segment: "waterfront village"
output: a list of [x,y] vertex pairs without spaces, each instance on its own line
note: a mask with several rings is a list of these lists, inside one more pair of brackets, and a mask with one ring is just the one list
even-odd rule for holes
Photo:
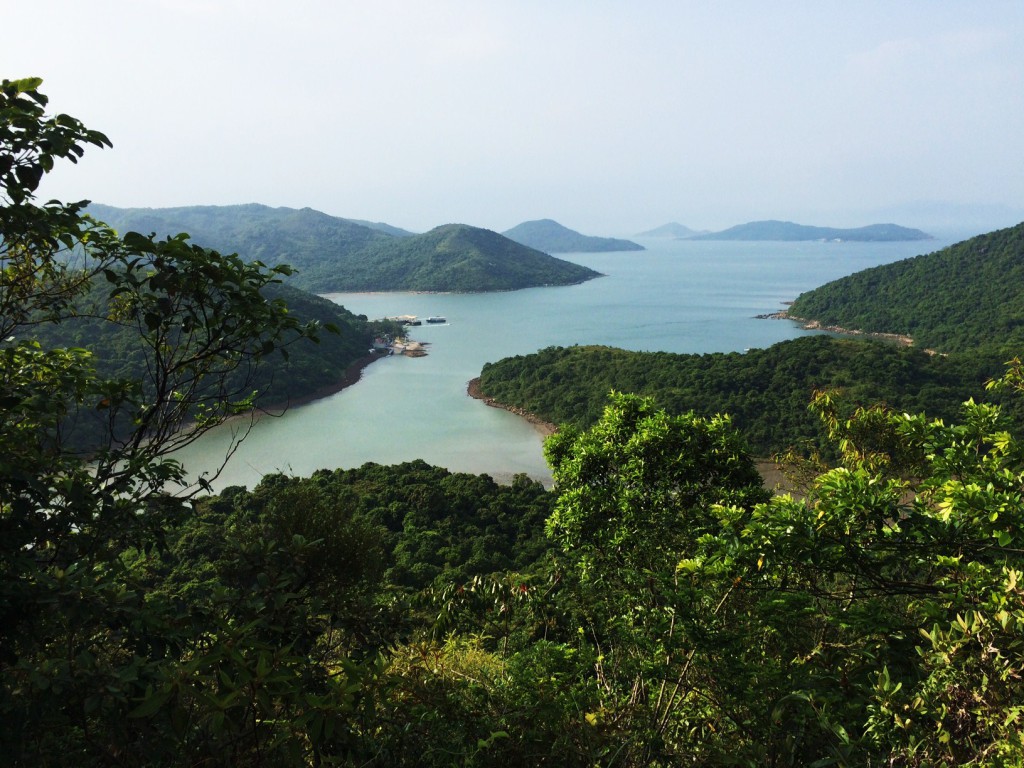
[[[376,354],[400,354],[412,357],[426,356],[425,343],[411,340],[406,337],[393,338],[389,336],[379,336],[374,339],[372,352]],[[421,326],[424,322],[414,315],[399,315],[388,319],[399,323],[406,327]],[[429,324],[447,324],[446,318],[438,316],[427,317],[425,322]]]

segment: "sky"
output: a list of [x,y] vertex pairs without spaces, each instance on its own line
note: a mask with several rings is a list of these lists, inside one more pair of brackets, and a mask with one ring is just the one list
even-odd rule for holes
[[113,149],[91,150],[78,165],[58,167],[43,184],[41,196],[133,207],[258,203],[320,210],[336,216],[385,222],[417,232],[455,221],[501,231],[527,220],[550,218],[589,235],[627,236],[671,222],[712,231],[751,220],[778,219],[828,226],[860,226],[881,221],[937,229],[991,229],[1024,221],[1024,1],[800,0],[693,2],[689,0],[407,0],[0,0],[0,18],[10,23],[0,50],[0,78],[43,77],[51,113],[68,113],[110,136]]

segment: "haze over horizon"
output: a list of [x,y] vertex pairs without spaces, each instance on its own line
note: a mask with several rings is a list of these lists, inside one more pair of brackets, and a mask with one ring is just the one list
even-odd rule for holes
[[42,185],[39,196],[131,207],[249,203],[314,208],[336,216],[380,221],[420,232],[451,221],[503,231],[526,220],[550,218],[586,234],[626,236],[674,221],[696,229],[721,229],[750,220],[778,219],[849,228],[887,220],[910,227],[990,230],[1024,220],[1024,4],[1014,1],[827,4],[813,3],[580,2],[487,4],[456,0],[429,3],[298,0],[287,5],[256,0],[0,0],[6,18],[19,20],[0,52],[0,78],[42,76],[51,112],[68,112],[111,137],[114,149],[89,151],[78,167],[62,164]]

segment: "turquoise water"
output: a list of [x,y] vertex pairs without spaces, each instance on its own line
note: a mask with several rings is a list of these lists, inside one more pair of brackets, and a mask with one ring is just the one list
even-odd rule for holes
[[[693,353],[741,351],[808,334],[790,321],[756,319],[755,315],[777,311],[801,292],[855,271],[942,248],[948,241],[905,243],[744,243],[643,240],[648,251],[605,254],[576,254],[563,257],[601,271],[606,276],[577,286],[540,288],[492,294],[337,294],[330,297],[352,311],[373,318],[405,314],[446,317],[448,323],[412,328],[412,338],[428,344],[429,355],[421,358],[389,357],[368,366],[358,384],[327,398],[295,408],[276,418],[262,417],[212,485],[218,489],[231,485],[253,485],[265,474],[275,472],[306,475],[320,468],[355,467],[369,461],[390,464],[419,458],[451,470],[490,474],[502,482],[521,472],[548,483],[551,477],[542,455],[542,435],[523,419],[468,397],[465,387],[487,362],[552,346],[600,344],[635,350]],[[240,422],[218,429],[176,455],[195,476],[221,464]]]

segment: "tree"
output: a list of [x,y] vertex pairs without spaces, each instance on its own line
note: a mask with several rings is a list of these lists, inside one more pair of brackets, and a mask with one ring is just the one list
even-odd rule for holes
[[594,673],[602,707],[587,714],[588,721],[603,732],[624,765],[668,764],[684,756],[725,754],[747,724],[735,705],[742,699],[724,685],[737,677],[718,674],[722,659],[748,643],[734,617],[742,614],[730,582],[716,579],[698,583],[686,571],[703,538],[718,533],[717,505],[748,509],[770,496],[727,417],[705,419],[689,414],[674,417],[656,409],[650,399],[614,393],[599,422],[588,431],[565,430],[550,438],[544,447],[553,471],[558,499],[547,530],[564,551],[569,567],[566,576],[578,604],[579,639],[587,655],[596,658]]
[[[638,397],[615,395],[601,420],[588,432],[565,431],[548,443],[559,499],[547,526],[566,556],[565,579],[573,596],[582,658],[594,658],[592,681],[601,705],[585,715],[625,765],[673,764],[683,758],[701,764],[791,765],[1019,765],[1024,758],[1020,724],[1024,694],[1024,448],[1004,427],[998,407],[967,401],[959,425],[875,406],[852,409],[832,393],[819,393],[813,404],[841,458],[837,466],[821,468],[802,494],[767,497],[724,419],[672,418]],[[1024,390],[1021,365],[1014,362],[998,388]]]
[[[296,719],[296,705],[279,703],[292,696],[319,695],[302,717],[340,702],[340,678],[307,691],[284,682],[300,663],[274,633],[260,606],[265,594],[253,589],[228,612],[221,598],[184,610],[180,601],[147,595],[146,569],[136,565],[162,553],[167,532],[190,511],[186,495],[173,496],[167,489],[185,486],[183,468],[166,454],[252,403],[249,382],[258,362],[295,340],[315,338],[316,327],[298,324],[282,302],[267,300],[261,291],[289,272],[195,246],[183,235],[162,240],[133,233],[121,236],[83,214],[86,202],[37,204],[36,189],[58,159],[78,160],[87,146],[111,146],[108,138],[66,115],[47,116],[39,78],[0,82],[0,650],[0,735],[6,758],[17,764],[137,762],[131,750],[151,748],[150,762],[187,754],[200,722],[221,733],[232,707],[252,718],[251,728],[233,736],[232,751],[247,760],[273,742],[301,751],[321,742],[323,721]],[[147,375],[143,380],[105,380],[98,376],[86,349],[46,349],[32,339],[32,327],[85,313],[136,329]],[[301,577],[294,567],[277,575],[274,599],[286,601]],[[89,442],[71,447],[67,434],[86,424]],[[288,720],[280,729],[258,724],[256,712],[272,724],[275,712]],[[288,544],[304,552],[311,548],[297,537]]]
[[[774,699],[773,731],[787,735],[795,763],[829,760],[842,764],[941,765],[1019,765],[1024,756],[1020,724],[1024,666],[1024,592],[1018,584],[1024,565],[1020,543],[1024,513],[1024,448],[1004,428],[997,406],[966,402],[961,423],[951,425],[878,407],[860,408],[844,419],[834,395],[821,393],[814,403],[842,454],[842,464],[818,474],[804,498],[780,496],[751,509],[723,509],[721,534],[705,540],[695,570],[730,578],[754,599],[767,630],[802,641],[779,645],[774,653],[796,660],[787,669],[788,694]],[[1012,367],[1000,386],[1019,387],[1019,368]]]

